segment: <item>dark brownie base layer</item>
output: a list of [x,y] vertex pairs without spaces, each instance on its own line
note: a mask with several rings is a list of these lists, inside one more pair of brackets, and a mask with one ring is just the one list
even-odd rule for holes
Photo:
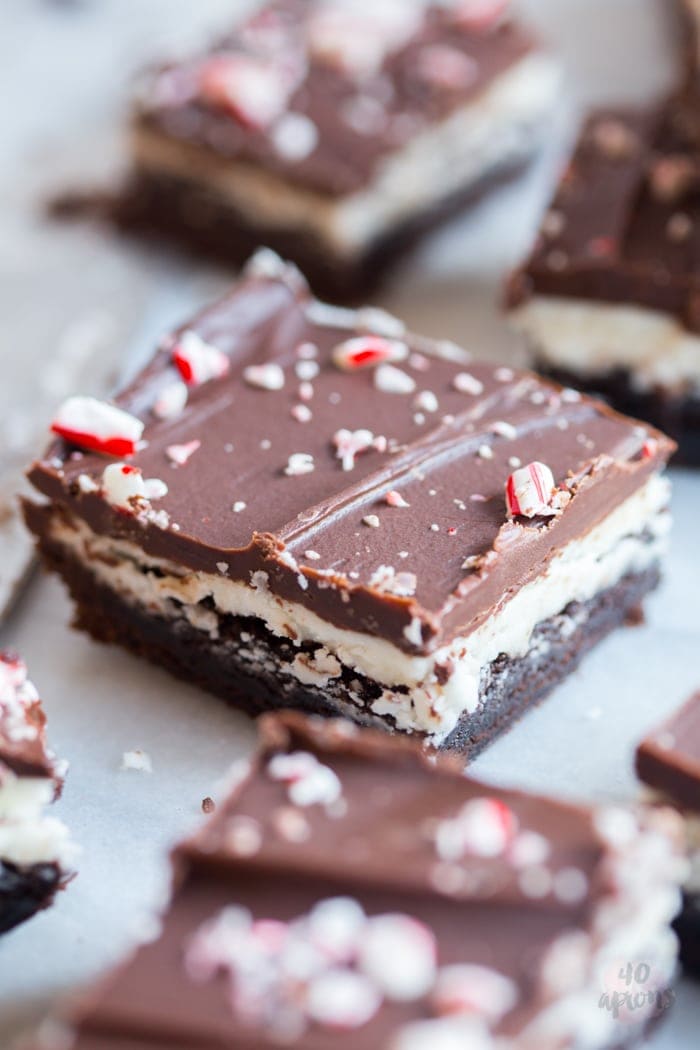
[[[343,715],[361,723],[393,729],[392,721],[372,714],[371,705],[382,693],[381,685],[348,669],[324,686],[305,685],[283,670],[301,652],[313,653],[314,645],[298,647],[269,633],[258,619],[229,616],[219,616],[219,636],[215,639],[192,626],[173,602],[172,619],[131,604],[96,579],[93,573],[60,545],[45,538],[45,509],[29,504],[26,509],[28,522],[38,536],[45,563],[63,577],[76,604],[75,625],[99,641],[118,644],[168,669],[179,678],[195,682],[253,716],[282,707],[328,716]],[[624,623],[639,623],[641,599],[660,581],[657,567],[627,576],[586,603],[572,603],[560,614],[538,625],[529,654],[519,659],[500,657],[482,674],[480,702],[475,713],[463,717],[441,748],[473,758],[577,667],[583,655],[608,633]],[[214,607],[203,602],[199,609]]]
[[[350,262],[330,254],[326,245],[294,229],[274,231],[255,222],[255,215],[246,215],[232,208],[213,193],[192,182],[174,177],[140,173],[134,176],[120,195],[102,209],[124,231],[178,242],[192,253],[239,267],[263,244],[299,266],[317,295],[336,302],[357,303],[378,287],[389,269],[425,235],[483,197],[495,187],[519,174],[530,161],[524,158],[491,172],[476,183],[438,203],[428,211],[417,213],[371,246],[358,260]],[[54,214],[60,214],[60,208],[53,207]]]
[[691,895],[684,894],[682,911],[674,923],[674,928],[680,940],[680,960],[685,970],[700,978],[700,894]]
[[543,362],[535,360],[534,366],[539,373],[554,379],[564,385],[601,397],[622,413],[651,423],[675,440],[679,447],[673,461],[677,465],[700,466],[700,396],[683,397],[658,390],[646,392],[637,390],[631,382],[629,372],[622,370],[594,377],[583,376],[569,371],[549,367]]
[[0,934],[8,931],[51,904],[55,894],[62,884],[62,873],[55,863],[38,864],[25,867],[19,867],[6,861],[0,860]]

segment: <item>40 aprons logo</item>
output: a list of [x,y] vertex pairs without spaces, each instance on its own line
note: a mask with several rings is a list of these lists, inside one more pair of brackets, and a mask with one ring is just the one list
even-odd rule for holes
[[670,1008],[675,1000],[675,992],[666,985],[664,978],[655,973],[650,965],[645,962],[614,964],[605,974],[602,992],[599,1001],[599,1007],[611,1013],[616,1020],[631,1023],[640,1023],[647,1019],[659,1016]]

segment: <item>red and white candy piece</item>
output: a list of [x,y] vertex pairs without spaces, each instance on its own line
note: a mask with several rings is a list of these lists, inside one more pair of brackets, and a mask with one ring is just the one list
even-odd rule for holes
[[379,336],[368,335],[355,337],[338,344],[333,351],[333,360],[337,367],[349,372],[372,367],[385,363],[395,362],[404,360],[408,355],[408,347],[402,341],[389,339]]
[[320,763],[315,756],[307,752],[294,752],[275,755],[268,764],[267,771],[272,779],[285,783],[290,801],[295,805],[305,807],[317,804],[330,805],[339,800],[342,794],[342,786],[336,774],[331,768]]
[[51,424],[51,430],[66,440],[84,449],[115,456],[133,455],[143,433],[144,425],[139,419],[111,404],[89,397],[70,397],[58,410]]
[[190,458],[201,446],[201,440],[195,439],[191,441],[183,444],[175,444],[171,445],[166,448],[166,454],[171,463],[176,466],[184,466]]
[[379,915],[369,920],[359,942],[357,966],[379,988],[387,999],[399,1002],[406,1002],[418,999],[427,994],[432,988],[436,974],[437,947],[434,935],[428,927],[416,919],[402,913]]
[[499,24],[507,14],[510,7],[510,0],[448,0],[448,4],[452,9],[453,17],[458,24],[468,29],[479,32],[487,32]]
[[474,964],[456,964],[440,969],[434,988],[432,998],[434,1008],[439,1015],[470,1014],[484,1015],[491,1021],[498,1021],[515,1006],[518,998],[517,988],[513,981],[492,969]]
[[207,343],[196,333],[192,331],[185,331],[180,337],[172,349],[172,358],[182,377],[189,386],[197,386],[216,378],[220,378],[227,374],[230,368],[230,361],[226,354],[213,345]]
[[250,55],[236,53],[216,55],[205,63],[200,72],[200,92],[205,101],[226,110],[243,126],[255,130],[264,130],[273,124],[286,110],[290,94],[290,83],[273,64]]
[[542,463],[535,461],[515,471],[508,477],[505,488],[505,495],[507,512],[510,517],[521,516],[532,518],[538,516],[554,516],[560,511],[555,502],[556,488],[553,475],[549,467]]
[[369,1022],[379,1009],[382,1003],[381,996],[371,981],[362,975],[344,968],[325,970],[310,981],[306,992],[305,1005],[307,1016],[316,1023],[327,1028],[345,1031],[362,1027]]
[[436,851],[442,860],[455,862],[468,854],[484,857],[494,857],[502,855],[513,841],[518,829],[517,819],[511,810],[502,802],[494,798],[485,797],[472,799],[465,803],[454,818],[440,821],[435,836]]

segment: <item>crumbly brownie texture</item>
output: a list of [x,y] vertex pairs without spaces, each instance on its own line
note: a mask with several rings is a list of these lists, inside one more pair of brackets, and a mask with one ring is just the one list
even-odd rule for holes
[[700,111],[690,95],[679,95],[655,110],[632,113],[602,112],[587,121],[572,160],[565,172],[529,260],[511,279],[507,301],[513,322],[526,335],[539,369],[572,377],[577,386],[607,394],[617,408],[634,411],[669,431],[680,443],[680,454],[688,463],[700,463],[700,285],[695,266],[700,239]]
[[[113,406],[82,400],[67,402],[53,425],[63,436],[31,470],[31,480],[49,502],[27,507],[26,516],[47,559],[72,586],[86,629],[147,653],[249,708],[302,703],[420,734],[432,744],[477,749],[563,676],[585,649],[624,617],[656,578],[668,525],[668,483],[659,475],[673,446],[663,435],[528,373],[468,362],[462,350],[409,335],[398,321],[379,311],[333,309],[312,298],[298,273],[265,252],[228,296],[164,341],[155,359]],[[105,458],[106,451],[130,457],[121,462]]]
[[300,264],[321,294],[345,298],[359,294],[422,232],[456,210],[498,178],[522,166],[542,137],[543,119],[554,103],[558,74],[552,59],[542,53],[530,32],[510,19],[507,0],[406,3],[402,0],[377,0],[372,5],[333,0],[282,0],[270,3],[204,54],[144,74],[132,118],[134,177],[116,214],[125,225],[150,227],[238,263],[263,242]]
[[637,752],[637,772],[641,780],[651,788],[662,802],[678,807],[684,819],[687,845],[690,861],[690,871],[684,887],[683,911],[675,923],[681,942],[681,958],[686,968],[700,974],[700,693],[696,693],[684,706],[650,734],[640,745]]
[[43,809],[61,790],[63,769],[46,745],[45,718],[36,690],[28,679],[25,664],[16,655],[0,652],[0,933],[4,933],[51,903],[55,894],[68,881],[70,860],[73,854],[64,825],[57,820],[43,815]]
[[[484,785],[462,776],[456,761],[428,762],[415,745],[366,730],[289,713],[263,719],[261,748],[247,768],[234,771],[237,784],[198,833],[175,851],[175,894],[158,936],[64,1016],[80,1047],[154,1046],[241,1047],[251,1050],[283,1044],[317,1050],[336,1045],[361,1050],[430,1050],[436,1046],[466,1050],[556,1050],[577,1041],[592,1049],[633,1043],[647,1022],[663,1008],[677,948],[668,924],[679,904],[680,826],[674,812],[578,807]],[[621,952],[626,960],[645,960],[650,970],[648,1009],[620,1021],[600,998],[613,992]]]

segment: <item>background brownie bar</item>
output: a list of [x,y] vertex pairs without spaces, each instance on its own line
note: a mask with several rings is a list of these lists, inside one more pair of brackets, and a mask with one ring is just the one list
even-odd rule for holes
[[[660,475],[673,446],[663,435],[531,374],[474,362],[459,348],[409,335],[397,319],[373,309],[348,312],[313,299],[297,271],[263,253],[231,293],[163,341],[156,358],[112,406],[83,399],[69,401],[53,426],[63,436],[31,470],[31,481],[48,500],[25,509],[46,561],[65,578],[78,605],[78,624],[99,639],[119,642],[255,713],[281,706],[335,715],[420,735],[432,744],[474,754],[571,671],[591,645],[638,610],[642,597],[657,581],[668,525],[668,483]],[[111,461],[95,450],[133,453],[126,461]]]
[[55,893],[69,878],[69,865],[74,853],[65,826],[57,819],[43,815],[43,810],[61,790],[63,769],[46,745],[45,718],[36,690],[28,679],[25,664],[16,656],[0,652],[0,933],[4,933],[51,903]]
[[[79,1050],[124,1047],[273,1047],[427,1050],[437,1046],[473,1050],[549,1050],[578,1043],[591,1048],[633,1044],[646,1024],[666,1006],[677,946],[668,924],[678,905],[679,829],[675,814],[658,810],[643,814],[603,807],[593,810],[487,786],[462,777],[453,765],[428,763],[411,743],[287,714],[263,721],[263,744],[247,775],[199,833],[176,851],[176,891],[158,937],[66,1014]],[[600,998],[616,988],[621,954],[634,965],[643,959],[649,969],[648,1006],[622,1024]]]
[[700,240],[700,110],[690,98],[677,98],[657,110],[635,113],[598,113],[588,120],[572,160],[563,177],[530,259],[511,281],[508,304],[514,324],[528,337],[537,367],[562,380],[607,396],[616,407],[652,421],[680,442],[680,458],[689,463],[700,464],[700,284],[696,263]]
[[654,789],[665,803],[671,803],[680,809],[684,818],[687,843],[690,859],[690,871],[684,887],[684,909],[675,926],[681,940],[681,957],[684,965],[700,973],[700,693],[697,693],[677,712],[643,741],[637,752],[637,772],[641,780]]
[[300,264],[318,292],[334,298],[357,296],[373,283],[385,265],[419,235],[523,163],[541,141],[545,115],[553,107],[559,72],[528,31],[508,18],[508,2],[376,0],[372,3],[326,0],[279,0],[268,5],[206,53],[156,70],[142,85],[131,124],[135,179],[120,214],[126,224],[150,226],[238,264],[263,243]]

